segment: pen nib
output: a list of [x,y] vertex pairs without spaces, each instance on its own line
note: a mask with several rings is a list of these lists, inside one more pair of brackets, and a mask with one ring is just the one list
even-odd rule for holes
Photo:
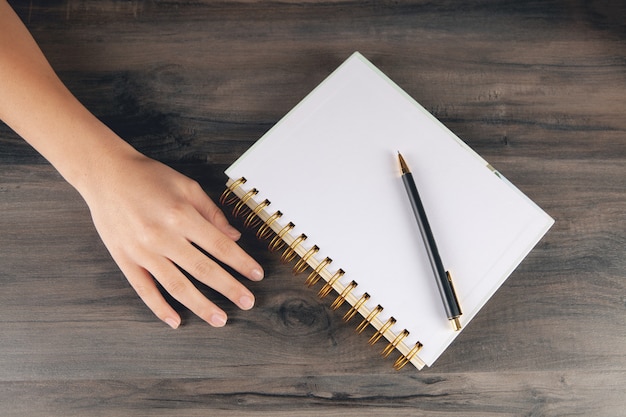
[[410,171],[406,162],[400,153],[399,151],[398,153],[398,157],[401,169],[401,171],[403,175],[409,173],[410,173]]

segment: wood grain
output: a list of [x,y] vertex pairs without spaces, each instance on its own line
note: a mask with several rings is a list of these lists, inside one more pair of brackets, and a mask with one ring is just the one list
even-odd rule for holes
[[207,288],[201,288],[230,314],[229,326],[213,330],[179,305],[185,326],[174,332],[156,320],[134,293],[100,241],[81,197],[39,156],[3,124],[0,128],[0,403],[3,416],[163,415],[379,416],[448,415],[479,416],[622,416],[625,410],[626,362],[623,346],[626,341],[626,57],[626,7],[619,2],[585,1],[513,2],[491,0],[459,2],[259,1],[11,1],[64,81],[93,112],[138,149],[199,181],[214,200],[224,187],[224,169],[356,49],[365,55],[556,219],[555,226],[431,369],[392,371],[393,358],[380,359],[381,344],[373,347],[334,311],[285,267],[247,230],[240,243],[266,267],[266,280],[248,284],[257,297],[257,307],[244,313]]

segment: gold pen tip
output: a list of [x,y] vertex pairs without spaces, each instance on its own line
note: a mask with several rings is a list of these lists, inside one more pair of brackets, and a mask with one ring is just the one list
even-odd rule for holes
[[402,174],[406,174],[410,172],[410,171],[406,162],[398,150],[398,157],[401,170]]
[[460,322],[459,317],[455,317],[455,318],[449,320],[452,322],[452,323],[454,330],[457,331],[461,330],[462,327]]

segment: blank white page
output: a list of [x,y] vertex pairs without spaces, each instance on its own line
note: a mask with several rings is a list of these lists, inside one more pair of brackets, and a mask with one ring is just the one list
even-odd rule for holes
[[331,268],[345,270],[344,286],[353,280],[359,284],[353,293],[358,296],[367,291],[371,296],[367,307],[384,306],[380,318],[384,321],[392,315],[397,321],[394,330],[406,329],[411,333],[405,341],[410,347],[419,340],[424,346],[419,356],[429,367],[460,332],[455,332],[448,320],[401,177],[397,153],[402,153],[413,174],[445,267],[450,270],[462,310],[461,322],[464,328],[468,323],[552,225],[553,220],[515,187],[488,168],[487,163],[362,56],[356,52],[225,171],[230,178],[246,177],[245,189],[257,188],[256,203],[269,199],[272,211],[282,210],[281,224],[296,223],[293,235],[306,234],[305,247],[320,246],[317,259],[332,258]]

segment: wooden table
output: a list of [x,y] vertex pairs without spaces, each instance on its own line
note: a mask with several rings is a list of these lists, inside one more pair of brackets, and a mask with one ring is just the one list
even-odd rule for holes
[[99,117],[141,151],[172,166],[200,182],[215,200],[223,188],[225,168],[356,49],[365,55],[557,220],[553,228],[432,368],[392,370],[393,359],[386,359],[336,313],[310,289],[247,231],[240,243],[266,267],[267,279],[249,285],[257,297],[257,308],[245,313],[204,288],[231,316],[228,327],[213,329],[179,306],[185,325],[175,332],[157,320],[134,293],[101,243],[82,199],[45,161],[3,124],[0,133],[0,416],[225,416],[362,416],[443,415],[482,416],[622,416],[626,414],[626,287],[626,7],[615,2],[590,1],[526,2],[471,1],[327,2],[178,2],[93,0],[55,1],[11,1],[68,87]]

